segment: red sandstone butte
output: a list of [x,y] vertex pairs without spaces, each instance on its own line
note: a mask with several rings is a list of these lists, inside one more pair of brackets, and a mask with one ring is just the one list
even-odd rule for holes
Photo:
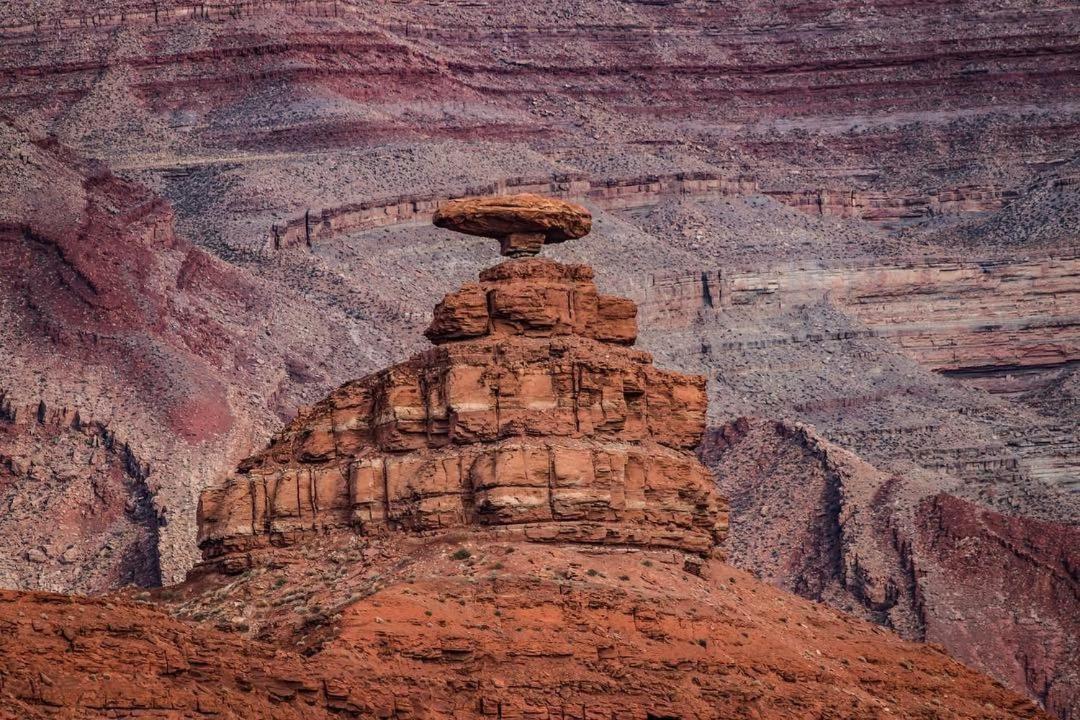
[[239,558],[232,550],[263,544],[278,534],[344,528],[371,533],[397,528],[428,531],[470,526],[501,527],[532,540],[676,548],[705,555],[717,554],[727,526],[723,504],[713,491],[713,479],[691,453],[704,432],[707,403],[703,378],[656,369],[647,353],[626,346],[635,336],[632,303],[600,300],[589,268],[536,259],[511,260],[482,273],[480,283],[448,296],[437,308],[428,336],[439,345],[409,360],[345,385],[295,419],[263,452],[243,462],[238,475],[204,492],[200,506],[200,540],[208,559],[222,555],[232,564]]

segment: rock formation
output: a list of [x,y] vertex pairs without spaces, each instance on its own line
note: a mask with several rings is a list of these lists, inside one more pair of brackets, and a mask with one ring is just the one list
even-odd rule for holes
[[[40,405],[108,431],[137,471],[90,452],[82,429],[0,421],[0,455],[13,461],[0,480],[0,586],[97,592],[127,580],[177,582],[199,557],[194,519],[198,495],[329,390],[422,350],[429,309],[447,290],[473,280],[490,258],[487,242],[434,230],[426,221],[455,197],[533,193],[587,203],[594,230],[579,243],[551,246],[549,257],[595,266],[601,290],[640,302],[638,345],[665,367],[708,376],[713,427],[747,414],[796,419],[890,474],[919,478],[1000,514],[1076,526],[1078,495],[1052,492],[1078,478],[1077,379],[1076,242],[1080,215],[1077,4],[985,1],[817,3],[783,0],[762,3],[485,0],[379,3],[328,0],[185,3],[174,0],[12,0],[0,15],[0,115],[19,126],[18,138],[0,126],[0,224],[0,391],[22,416]],[[70,544],[86,545],[77,567],[60,561]]]
[[908,477],[886,474],[802,424],[743,418],[710,431],[701,449],[704,460],[715,470],[720,488],[731,499],[731,535],[727,550],[728,561],[780,587],[887,626],[911,639],[943,644],[957,658],[1032,696],[1060,717],[1073,717],[1080,708],[1077,669],[1080,665],[1080,591],[1075,570],[1080,566],[1080,533],[1075,526],[998,513],[944,491],[912,472]]
[[[211,477],[221,477],[270,433],[322,380],[325,369],[306,355],[312,345],[345,351],[348,333],[321,317],[316,306],[291,293],[282,293],[177,235],[173,208],[156,194],[19,127],[0,121],[0,169],[10,182],[0,197],[0,378],[0,540],[8,550],[0,561],[0,586],[101,593],[130,582],[147,585],[179,580],[197,558],[195,515],[198,494]],[[60,561],[70,545],[77,546],[78,564]],[[44,562],[26,562],[27,552],[37,549],[48,555]],[[264,398],[251,405],[249,390]]]
[[932,717],[937,718],[1046,718],[1036,706],[949,658],[940,648],[909,643],[883,630],[773,588],[721,562],[728,506],[693,452],[702,437],[706,408],[704,379],[654,368],[648,354],[634,349],[634,305],[597,295],[589,268],[531,258],[508,261],[482,274],[481,283],[446,297],[432,325],[433,350],[345,385],[299,416],[262,452],[241,463],[235,475],[202,494],[199,527],[205,559],[185,583],[155,592],[93,600],[35,593],[0,593],[0,716],[24,719],[125,717],[202,718],[492,718],[546,720]]
[[[716,313],[735,307],[752,309],[767,317],[785,308],[827,300],[850,314],[876,337],[891,338],[900,349],[933,370],[979,378],[987,388],[1013,392],[1025,378],[1029,384],[1040,375],[1073,363],[1080,353],[1080,253],[1067,251],[1012,259],[919,256],[882,262],[847,262],[830,267],[785,265],[751,271],[721,269],[655,276],[643,306],[643,323],[658,331],[682,330],[694,324],[701,312]],[[1033,374],[1013,379],[1013,388],[1004,383],[1016,372]]]
[[[531,258],[507,261],[481,273],[480,279],[440,301],[426,335],[437,346],[403,363],[344,385],[298,417],[261,453],[241,463],[239,474],[203,493],[199,512],[200,542],[207,560],[222,556],[235,567],[236,553],[281,537],[294,538],[307,532],[346,528],[373,535],[389,530],[440,531],[475,525],[510,529],[530,540],[675,548],[708,556],[717,553],[726,532],[726,505],[715,495],[712,478],[691,453],[704,433],[707,404],[704,379],[653,368],[650,355],[630,347],[636,338],[635,305],[627,300],[598,294],[589,267]],[[488,219],[486,208],[502,208],[490,199],[465,201],[448,216],[477,218],[469,228],[517,238],[533,229],[565,227],[566,205],[520,197]],[[565,231],[570,234],[587,231],[587,224]]]
[[123,440],[103,424],[81,416],[70,408],[52,409],[41,403],[34,407],[13,407],[0,392],[0,506],[4,518],[0,525],[0,546],[10,549],[0,556],[0,579],[31,579],[36,586],[58,591],[71,589],[82,594],[101,593],[122,585],[157,586],[161,584],[159,557],[159,518],[146,483],[147,470]]
[[451,201],[438,209],[433,216],[433,222],[437,226],[469,234],[499,239],[503,256],[518,257],[536,255],[545,243],[558,243],[585,236],[591,228],[591,215],[588,210],[578,205],[555,199],[525,193],[502,197],[474,198]]

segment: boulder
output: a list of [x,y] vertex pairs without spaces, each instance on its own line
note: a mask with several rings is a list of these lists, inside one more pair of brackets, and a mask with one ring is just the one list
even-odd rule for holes
[[434,213],[433,221],[436,226],[468,234],[501,240],[501,254],[513,257],[536,255],[543,245],[583,237],[591,230],[591,213],[584,207],[561,200],[526,193],[518,195],[460,199],[448,202]]

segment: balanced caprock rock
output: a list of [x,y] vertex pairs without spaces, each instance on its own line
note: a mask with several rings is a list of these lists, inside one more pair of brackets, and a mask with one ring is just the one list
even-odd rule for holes
[[[928,646],[904,642],[891,633],[768,586],[722,562],[728,513],[711,477],[692,453],[702,437],[706,408],[704,379],[656,369],[647,354],[634,349],[634,304],[598,294],[589,268],[524,257],[504,262],[440,303],[427,335],[435,347],[403,363],[347,384],[299,416],[261,453],[244,462],[233,476],[203,493],[199,522],[204,561],[185,583],[142,597],[144,604],[120,596],[98,601],[24,593],[0,593],[0,718],[387,718],[565,720],[763,718],[1045,718],[1028,702]],[[557,200],[523,211],[522,227],[537,228],[537,213],[560,212]],[[499,201],[500,232],[516,235],[509,202]]]

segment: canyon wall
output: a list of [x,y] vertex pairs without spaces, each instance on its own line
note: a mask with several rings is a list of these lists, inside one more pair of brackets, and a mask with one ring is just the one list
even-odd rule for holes
[[829,302],[856,318],[870,336],[887,338],[926,367],[945,372],[1018,370],[1067,364],[1080,359],[1080,256],[1071,253],[1018,259],[921,258],[896,258],[820,266],[803,265],[776,266],[754,270],[725,269],[652,277],[642,307],[642,325],[651,331],[680,330],[691,326],[701,314],[721,313],[733,306],[744,306],[766,314],[802,304]]
[[[1080,128],[1078,8],[1054,0],[998,5],[970,0],[946,3],[666,2],[252,2],[39,1],[9,3],[0,30],[0,162],[11,191],[0,198],[0,343],[7,351],[0,386],[18,405],[76,408],[126,439],[143,468],[159,521],[162,580],[178,580],[198,556],[194,513],[198,492],[333,388],[417,353],[428,307],[487,263],[480,244],[423,225],[444,200],[469,192],[535,191],[583,200],[596,210],[597,228],[575,248],[551,250],[555,259],[594,265],[602,288],[642,300],[643,344],[667,366],[708,375],[716,424],[750,412],[810,420],[822,435],[912,483],[961,484],[963,498],[1007,514],[1065,522],[1076,505],[1050,491],[1076,482],[1078,442],[1067,399],[1075,381],[1076,145]],[[36,547],[52,559],[66,551],[52,521],[82,500],[57,494],[33,528],[21,525],[17,584],[43,583],[25,554]],[[87,436],[67,428],[28,425],[6,457],[82,458]],[[251,524],[308,523],[300,507],[338,518],[357,510],[336,483],[333,514],[306,497]],[[494,319],[471,289],[446,323],[465,335]],[[627,396],[605,380],[597,412],[626,416]],[[21,471],[7,477],[25,493],[37,479]],[[303,489],[271,476],[251,487]],[[479,496],[463,484],[452,488],[461,506]],[[116,518],[123,494],[102,492]]]
[[591,178],[583,173],[560,174],[549,178],[506,178],[490,184],[467,187],[449,194],[407,195],[306,212],[304,216],[271,226],[268,238],[274,249],[325,241],[339,234],[363,231],[403,222],[425,222],[446,201],[459,197],[530,193],[587,201],[594,206],[607,209],[648,208],[665,198],[676,197],[764,195],[807,213],[886,224],[931,217],[997,210],[1018,194],[1014,191],[991,188],[967,187],[929,190],[926,194],[898,195],[857,190],[823,189],[785,190],[771,189],[748,177],[731,177],[705,172],[631,177]]

